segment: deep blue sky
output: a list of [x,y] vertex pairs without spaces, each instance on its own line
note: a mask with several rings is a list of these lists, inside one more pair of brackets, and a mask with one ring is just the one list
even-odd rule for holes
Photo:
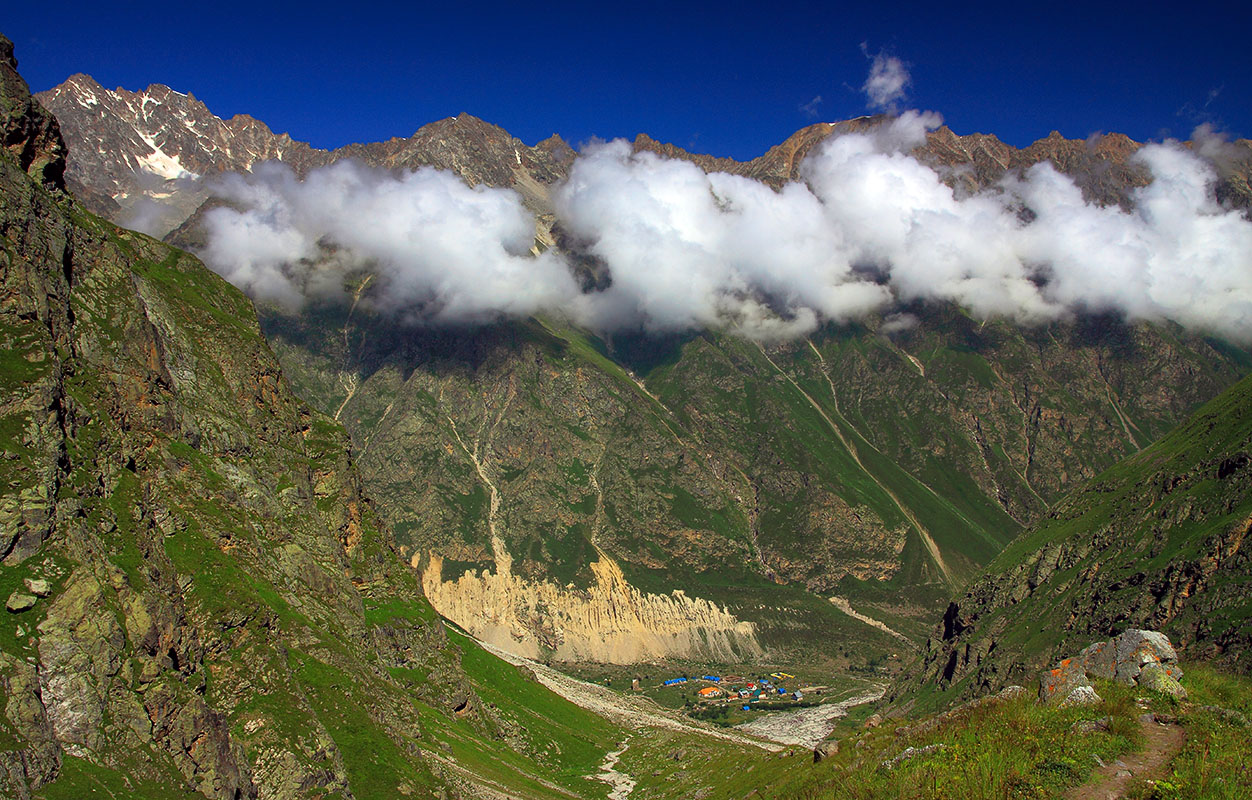
[[[408,135],[423,124],[464,111],[498,124],[530,144],[556,131],[576,145],[590,137],[632,137],[640,131],[700,152],[750,159],[804,125],[866,114],[862,85],[870,65],[860,46],[886,50],[911,64],[910,106],[939,111],[957,133],[988,132],[1020,147],[1057,129],[1070,138],[1117,130],[1140,140],[1187,136],[1197,123],[1208,121],[1237,136],[1252,135],[1252,53],[1246,17],[1186,2],[1158,9],[1146,4],[1001,3],[963,6],[874,2],[852,5],[789,2],[686,4],[676,11],[650,1],[607,4],[543,2],[490,7],[487,3],[444,2],[391,8],[344,2],[179,4],[9,3],[0,13],[0,30],[15,41],[21,71],[36,91],[52,87],[76,71],[89,73],[106,86],[139,89],[156,82],[193,93],[221,117],[248,112],[277,130],[322,147]],[[820,95],[816,118],[800,108]]]

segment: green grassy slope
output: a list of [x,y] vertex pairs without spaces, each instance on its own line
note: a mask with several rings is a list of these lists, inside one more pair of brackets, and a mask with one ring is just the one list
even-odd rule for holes
[[1162,629],[1192,658],[1209,658],[1247,670],[1252,656],[1252,564],[1245,541],[1252,519],[1252,379],[1245,379],[1210,402],[1156,444],[1106,470],[1098,478],[1057,505],[1046,518],[1007,547],[963,596],[952,604],[923,661],[921,677],[901,688],[901,697],[919,697],[928,702],[981,692],[1015,680],[1047,661],[1129,627]]
[[[1182,751],[1152,776],[1135,776],[1125,796],[1145,800],[1241,798],[1252,792],[1252,783],[1243,762],[1252,752],[1247,723],[1252,697],[1252,682],[1245,676],[1227,675],[1200,664],[1185,666],[1190,701],[1183,703],[1161,694],[1100,682],[1097,689],[1104,699],[1098,705],[1058,708],[1039,706],[1030,691],[1017,698],[963,707],[944,717],[891,720],[872,730],[849,726],[838,732],[840,751],[814,766],[793,765],[753,796],[813,800],[864,800],[886,797],[1012,800],[1060,796],[1097,778],[1097,768],[1140,751],[1147,745],[1140,719],[1144,713],[1157,714],[1182,728],[1186,738]],[[912,747],[913,757],[900,758]]]

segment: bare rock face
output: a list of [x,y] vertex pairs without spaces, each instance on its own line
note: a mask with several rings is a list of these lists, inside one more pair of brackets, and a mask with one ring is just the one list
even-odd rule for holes
[[529,579],[513,574],[510,558],[498,558],[496,571],[468,572],[453,580],[442,581],[443,558],[434,554],[423,573],[423,589],[436,610],[484,641],[518,655],[533,658],[625,664],[645,662],[667,657],[731,661],[756,659],[763,654],[752,623],[738,619],[716,604],[676,591],[668,596],[644,593],[627,583],[618,565],[604,554],[592,566],[596,580],[586,589],[562,587],[550,581]]
[[38,671],[35,665],[8,653],[0,651],[0,690],[3,690],[5,701],[0,710],[25,746],[0,752],[0,788],[19,800],[29,800],[32,791],[52,780],[60,769],[63,751],[41,700]]
[[15,156],[21,169],[48,188],[59,190],[65,190],[64,177],[67,151],[62,139],[57,119],[42,109],[30,95],[28,86],[18,73],[13,43],[0,34],[0,98],[4,99],[0,111],[0,144]]
[[102,749],[104,743],[103,719],[106,713],[110,685],[121,669],[125,644],[124,633],[116,618],[108,612],[103,589],[91,575],[82,572],[74,574],[50,606],[46,619],[40,624],[38,641],[42,695],[49,719],[58,739],[70,754],[81,755]]
[[224,172],[245,172],[258,162],[273,159],[292,165],[299,173],[328,160],[327,154],[283,134],[275,134],[264,124],[244,114],[222,121],[195,97],[155,84],[140,92],[106,89],[88,75],[78,74],[36,98],[57,116],[72,147],[65,173],[75,193],[91,210],[152,233],[164,233],[190,215],[209,196],[196,180]]
[[36,98],[58,117],[72,146],[67,168],[62,148],[60,164],[78,198],[94,211],[131,227],[143,226],[147,232],[162,235],[177,227],[210,197],[199,179],[230,172],[245,173],[258,163],[274,159],[290,166],[298,174],[349,157],[371,167],[415,169],[426,165],[455,172],[471,185],[486,184],[516,188],[531,208],[541,214],[551,210],[547,186],[566,175],[574,151],[556,136],[532,148],[499,128],[467,114],[430,123],[409,137],[368,144],[352,144],[332,151],[314,148],[284,133],[276,134],[265,123],[245,114],[222,120],[192,94],[184,94],[157,83],[142,90],[106,89],[88,75],[78,74]]

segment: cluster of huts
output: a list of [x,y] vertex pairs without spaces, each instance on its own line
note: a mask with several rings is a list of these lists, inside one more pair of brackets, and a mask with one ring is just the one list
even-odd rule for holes
[[[726,677],[711,675],[703,675],[698,679],[710,683],[698,690],[697,694],[701,700],[712,701],[723,697],[727,701],[743,701],[743,710],[750,710],[750,703],[768,700],[789,699],[798,701],[803,699],[803,693],[798,690],[789,692],[783,684],[784,681],[793,680],[796,676],[781,672],[776,672],[767,677],[756,678]],[[664,680],[663,686],[674,686],[694,680],[684,676]]]

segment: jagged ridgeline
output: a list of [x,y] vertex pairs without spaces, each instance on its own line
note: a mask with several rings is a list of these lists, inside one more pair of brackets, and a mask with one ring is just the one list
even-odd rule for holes
[[0,795],[8,798],[155,797],[449,797],[471,782],[516,797],[569,796],[621,734],[600,718],[575,708],[458,635],[447,634],[361,489],[343,428],[294,397],[264,339],[249,300],[187,254],[86,213],[64,190],[65,149],[55,120],[33,101],[17,71],[10,41],[0,38],[0,215],[1,335],[0,480],[0,660]]
[[[496,644],[534,657],[629,662],[670,655],[742,661],[769,651],[861,663],[901,648],[884,627],[919,644],[949,597],[1065,492],[1158,438],[1248,370],[1247,352],[1170,325],[1126,324],[1109,315],[1032,328],[975,320],[956,306],[931,303],[907,309],[916,325],[827,326],[806,340],[766,348],[725,333],[599,337],[551,318],[469,327],[415,327],[374,311],[387,289],[363,272],[350,277],[343,304],[308,303],[297,315],[262,306],[262,327],[297,395],[347,427],[364,480],[438,611]],[[141,92],[107,91],[85,75],[41,95],[65,120],[75,153],[68,172],[100,211],[124,220],[147,199],[169,196],[167,229],[206,195],[180,184],[180,176],[245,170],[263,158],[280,158],[299,174],[348,156],[375,167],[412,169],[426,164],[454,171],[469,184],[515,188],[536,218],[536,249],[557,246],[576,261],[588,286],[604,279],[602,266],[580,259],[556,222],[551,191],[577,157],[555,137],[532,147],[469,114],[430,124],[408,138],[322,152],[243,117],[218,121],[201,102],[157,85]],[[1072,178],[1091,203],[1128,205],[1149,174],[1131,159],[1140,145],[1118,134],[1090,143],[1052,136],[1020,150],[987,135],[960,136],[940,127],[912,154],[969,192],[986,188],[1013,171],[1046,161]],[[693,155],[640,135],[633,147],[779,186],[798,177],[804,157],[830,136],[872,130],[882,117],[810,126],[748,163]],[[1247,204],[1248,159],[1226,172],[1217,193],[1226,201]],[[205,243],[203,205],[169,239],[192,249]],[[870,626],[841,608],[878,620]]]
[[1211,660],[1245,673],[1252,665],[1252,559],[1248,539],[1252,522],[1252,378],[1246,378],[1210,402],[1154,445],[1122,461],[1056,505],[1040,522],[1010,545],[949,609],[927,645],[918,673],[895,690],[897,702],[916,702],[923,709],[1030,680],[1033,671],[1096,640],[1139,626],[1165,631],[1188,659]]

